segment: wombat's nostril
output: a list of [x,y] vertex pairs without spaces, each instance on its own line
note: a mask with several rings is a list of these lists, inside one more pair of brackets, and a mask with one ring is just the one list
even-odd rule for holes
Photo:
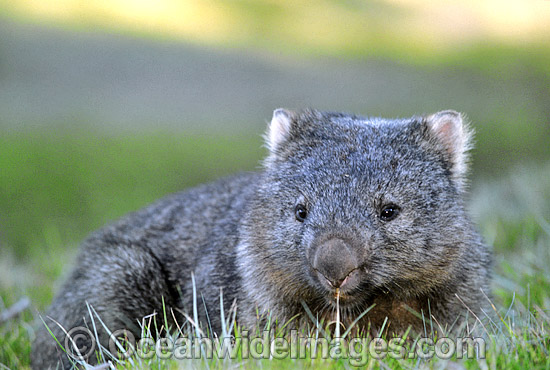
[[346,284],[348,278],[358,267],[357,257],[349,245],[340,239],[329,239],[318,246],[315,252],[312,265],[319,275],[319,278],[324,279],[334,288],[339,288]]

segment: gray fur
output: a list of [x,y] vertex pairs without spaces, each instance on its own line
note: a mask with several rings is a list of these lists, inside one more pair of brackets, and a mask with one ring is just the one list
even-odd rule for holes
[[[261,172],[241,174],[170,196],[93,234],[83,244],[74,270],[45,315],[56,320],[68,329],[90,322],[86,302],[92,305],[111,330],[126,328],[139,335],[136,323],[153,312],[162,312],[162,299],[167,307],[192,312],[191,272],[195,274],[197,290],[203,296],[213,330],[220,332],[219,293],[223,287],[225,310],[237,300],[239,323],[254,328],[268,317],[283,322],[298,314],[295,326],[307,323],[302,301],[321,317],[331,318],[335,308],[334,292],[318,272],[331,274],[325,264],[332,259],[338,264],[337,245],[350,251],[342,271],[357,265],[340,290],[343,322],[348,324],[371,304],[377,304],[359,325],[376,333],[388,315],[390,332],[401,333],[409,326],[420,332],[424,324],[407,307],[428,316],[429,311],[437,325],[449,329],[456,320],[463,321],[468,308],[481,318],[486,300],[480,290],[488,294],[491,258],[489,250],[475,230],[464,208],[464,174],[471,133],[457,113],[449,111],[426,117],[390,120],[308,110],[296,113],[277,109],[266,139],[270,151]],[[48,332],[42,327],[32,348],[32,365],[34,369],[54,367],[59,358],[65,367],[70,366]],[[400,213],[391,222],[380,219],[381,208],[390,203],[399,207]],[[297,203],[307,206],[307,218],[301,222],[296,219],[295,210]],[[63,341],[63,331],[45,317],[55,335]],[[107,335],[100,330],[101,342]],[[206,323],[204,309],[200,319]],[[325,263],[317,270],[312,266]]]

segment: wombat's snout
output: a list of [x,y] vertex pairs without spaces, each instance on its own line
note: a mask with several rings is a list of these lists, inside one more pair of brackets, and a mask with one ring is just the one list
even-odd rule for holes
[[337,238],[333,238],[324,242],[317,247],[313,255],[312,266],[317,273],[318,277],[322,284],[327,285],[331,288],[340,288],[349,285],[359,266],[357,257],[350,246],[344,241]]

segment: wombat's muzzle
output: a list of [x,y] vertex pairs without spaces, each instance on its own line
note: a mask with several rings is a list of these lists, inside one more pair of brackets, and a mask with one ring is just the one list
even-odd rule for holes
[[359,264],[358,259],[351,246],[341,239],[337,238],[332,238],[318,245],[313,255],[312,262],[312,267],[316,272],[321,283],[327,287],[332,289],[339,288],[344,288],[349,285],[358,271]]

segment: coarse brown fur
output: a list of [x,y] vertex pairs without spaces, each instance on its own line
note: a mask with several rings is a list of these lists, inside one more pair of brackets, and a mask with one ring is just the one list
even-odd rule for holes
[[[236,301],[239,323],[250,328],[260,327],[268,321],[284,323],[292,319],[295,326],[312,325],[304,308],[329,321],[335,315],[337,302],[343,325],[347,327],[368,308],[373,306],[357,325],[377,335],[384,325],[385,333],[400,334],[410,328],[422,333],[427,322],[441,332],[455,332],[485,316],[492,255],[467,215],[464,199],[468,152],[471,146],[471,131],[458,112],[446,111],[429,116],[391,120],[309,110],[296,113],[276,109],[265,140],[270,152],[260,172],[237,175],[170,196],[95,233],[84,242],[74,269],[43,318],[61,344],[66,342],[65,332],[77,327],[91,326],[93,309],[111,331],[125,328],[139,338],[139,324],[144,316],[169,310],[192,312],[194,287],[199,298],[199,321],[220,334],[220,290],[224,289],[224,312]],[[54,368],[58,362],[66,369],[71,363],[46,329],[41,327],[32,348],[32,365],[34,369]],[[98,334],[101,344],[109,348],[108,333],[99,326]],[[80,339],[78,345],[90,348],[95,338]],[[93,354],[86,360],[92,364],[97,360]]]

